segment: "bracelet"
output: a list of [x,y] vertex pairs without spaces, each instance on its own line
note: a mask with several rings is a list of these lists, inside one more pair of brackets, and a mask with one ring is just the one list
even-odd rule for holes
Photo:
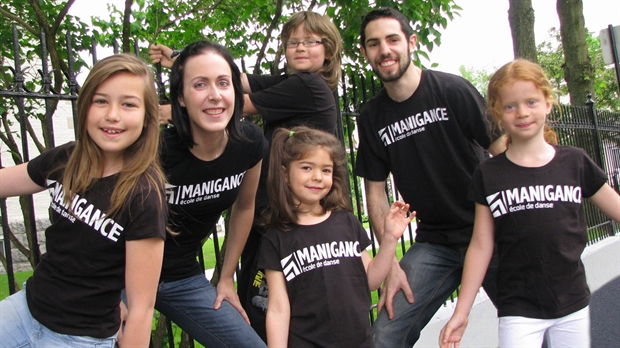
[[173,58],[179,55],[180,55],[183,50],[184,49],[179,49],[181,50],[174,50],[171,55],[170,58]]

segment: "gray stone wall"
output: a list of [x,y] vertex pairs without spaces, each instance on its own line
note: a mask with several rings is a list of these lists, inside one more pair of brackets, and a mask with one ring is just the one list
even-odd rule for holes
[[[20,272],[32,270],[32,267],[26,256],[17,249],[13,243],[11,243],[11,252],[14,272]],[[45,219],[39,219],[36,221],[38,242],[41,253],[45,253],[45,229],[50,225],[49,220]],[[28,248],[28,245],[23,222],[10,222],[9,225],[11,230],[22,244]],[[7,274],[4,266],[0,263],[0,274]],[[4,243],[0,252],[4,255]],[[2,231],[2,235],[4,235],[4,231]]]

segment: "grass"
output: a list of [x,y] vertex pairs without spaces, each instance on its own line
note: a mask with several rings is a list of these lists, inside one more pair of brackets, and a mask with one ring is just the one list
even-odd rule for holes
[[[7,274],[0,274],[0,300],[5,298],[9,296],[8,278]],[[15,283],[19,286],[19,289],[21,289],[24,282],[32,275],[33,271],[27,271],[25,272],[16,272],[14,275],[15,279]]]
[[[205,269],[210,269],[215,268],[216,263],[216,259],[213,240],[210,238],[203,244],[202,249],[205,265]],[[218,237],[219,250],[221,251],[223,245],[224,239],[223,235]]]

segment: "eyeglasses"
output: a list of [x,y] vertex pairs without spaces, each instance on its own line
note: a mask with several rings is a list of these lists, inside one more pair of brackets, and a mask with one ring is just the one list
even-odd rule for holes
[[313,47],[318,45],[323,44],[323,42],[319,40],[309,39],[308,40],[300,41],[288,41],[285,43],[285,47],[288,48],[297,48],[300,43],[305,47]]

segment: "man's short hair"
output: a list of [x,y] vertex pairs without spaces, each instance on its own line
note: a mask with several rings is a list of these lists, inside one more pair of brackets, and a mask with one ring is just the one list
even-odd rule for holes
[[408,40],[414,33],[414,31],[410,24],[409,19],[404,16],[401,12],[395,9],[387,7],[382,7],[373,10],[368,13],[363,19],[361,24],[360,37],[362,47],[366,48],[365,43],[366,36],[365,33],[366,26],[372,21],[383,18],[389,18],[397,20],[400,24],[401,30],[405,35]]

